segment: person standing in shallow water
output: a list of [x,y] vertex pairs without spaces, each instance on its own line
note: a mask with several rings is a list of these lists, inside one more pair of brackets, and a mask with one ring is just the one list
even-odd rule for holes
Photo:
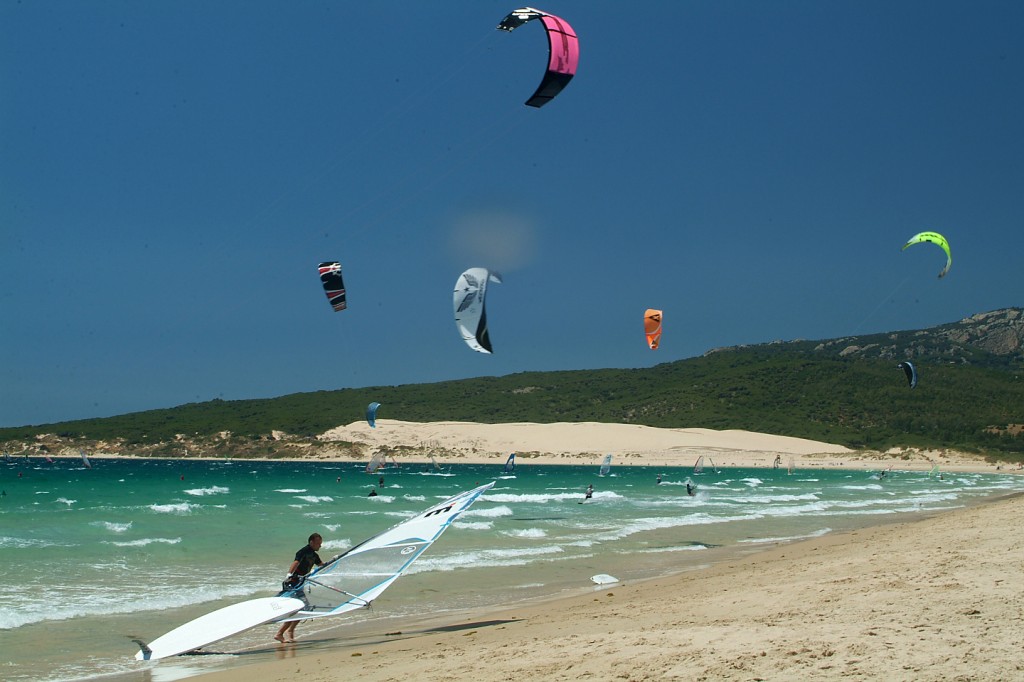
[[[322,545],[322,536],[316,532],[309,536],[307,545],[296,552],[294,560],[290,566],[281,591],[277,596],[291,596],[305,600],[303,592],[295,589],[300,588],[306,577],[315,566],[321,566],[323,563],[317,552]],[[282,624],[274,639],[282,643],[295,641],[295,631],[298,621],[290,621]]]

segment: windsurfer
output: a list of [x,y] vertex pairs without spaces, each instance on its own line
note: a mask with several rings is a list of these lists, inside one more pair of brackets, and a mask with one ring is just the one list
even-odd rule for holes
[[593,494],[593,485],[589,484],[585,494],[585,499],[588,500],[592,498]]
[[[278,596],[290,596],[304,600],[304,592],[300,588],[306,577],[315,566],[321,566],[323,562],[317,553],[322,544],[322,536],[316,532],[309,536],[307,545],[296,552],[294,560],[290,566],[285,580],[282,584],[282,590]],[[284,622],[273,639],[281,642],[295,642],[294,634],[298,621]]]
[[695,495],[695,487],[692,483],[688,482],[686,484],[687,493],[690,497]]

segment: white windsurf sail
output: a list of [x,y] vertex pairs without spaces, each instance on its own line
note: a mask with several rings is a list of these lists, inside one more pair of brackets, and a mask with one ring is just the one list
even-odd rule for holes
[[773,463],[773,469],[777,469],[780,467],[781,463],[781,455],[777,455]]
[[703,473],[704,469],[704,456],[699,456],[695,463],[693,471],[694,474],[698,474]]
[[384,457],[382,453],[378,452],[372,456],[365,469],[366,473],[375,473],[380,469],[384,467]]
[[610,472],[610,468],[612,459],[612,455],[608,454],[604,459],[600,468],[599,475],[602,476],[606,476]]
[[84,466],[91,469],[92,466],[90,461],[83,450],[80,449],[80,455]]
[[719,471],[713,460],[710,456],[707,456],[707,459],[713,472],[717,474]]
[[404,573],[408,568],[451,524],[460,514],[466,510],[485,492],[493,486],[492,482],[448,499],[376,536],[369,539],[327,562],[307,578],[301,587],[285,595],[301,598],[307,603],[307,607],[289,616],[279,622],[331,616],[366,607]]

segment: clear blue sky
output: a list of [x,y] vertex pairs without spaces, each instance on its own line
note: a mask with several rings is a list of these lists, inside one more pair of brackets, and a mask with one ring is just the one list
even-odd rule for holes
[[[522,106],[543,75],[548,47],[536,21],[508,34],[494,28],[515,5],[478,0],[437,3],[222,0],[0,1],[0,426],[112,415],[205,400],[259,398],[314,390],[426,382],[539,370],[653,366],[729,345],[927,327],[1024,301],[1024,2],[674,0],[635,3],[563,0],[540,7],[571,22],[581,39],[580,72],[556,100],[540,110]],[[474,353],[459,340],[452,317],[452,289],[462,269],[488,266],[505,276],[487,298],[494,355]],[[326,259],[342,262],[350,309],[334,314],[323,294],[315,266]],[[942,253],[928,243],[899,251],[911,234],[941,231],[953,244],[953,268],[941,281]],[[665,310],[663,347],[651,352],[643,341],[642,314],[648,306]]]

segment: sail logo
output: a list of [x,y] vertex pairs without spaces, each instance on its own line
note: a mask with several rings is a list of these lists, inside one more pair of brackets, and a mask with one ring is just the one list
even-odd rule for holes
[[407,555],[416,551],[416,547],[414,546],[407,546],[401,550],[401,554],[403,555]]
[[424,514],[424,518],[426,518],[434,515],[446,513],[452,509],[454,505],[448,505],[448,506],[436,509],[428,512]]

